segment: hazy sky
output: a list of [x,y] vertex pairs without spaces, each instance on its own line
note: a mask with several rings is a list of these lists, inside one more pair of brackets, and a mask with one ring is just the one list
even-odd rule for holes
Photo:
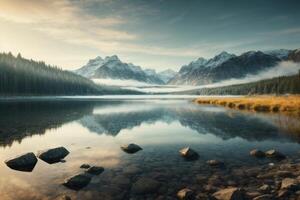
[[0,0],[0,52],[6,52],[10,51],[15,54],[19,52],[25,57],[45,61],[50,64],[57,65],[65,69],[75,69],[86,63],[88,59],[98,56],[104,57],[110,55],[116,54],[124,61],[133,63],[143,67],[154,68],[159,70],[169,68],[177,69],[183,65],[199,57],[210,57],[224,50],[237,54],[250,50],[265,50],[281,48],[295,49],[300,47],[300,0],[294,0],[178,0],[57,0]]

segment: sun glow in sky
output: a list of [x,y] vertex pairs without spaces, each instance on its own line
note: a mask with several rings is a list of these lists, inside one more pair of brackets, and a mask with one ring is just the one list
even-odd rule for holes
[[155,0],[151,1],[129,0],[0,0],[0,52],[6,52],[10,51],[16,55],[19,51],[24,57],[44,61],[49,64],[56,65],[65,69],[75,69],[85,64],[90,59],[99,55],[103,57],[116,54],[125,62],[131,62],[139,66],[160,70],[168,68],[178,69],[183,65],[199,57],[210,57],[224,50],[237,54],[250,50],[266,50],[282,48],[293,49],[300,47],[300,1],[294,0],[264,0],[243,1],[233,0],[192,0],[188,1],[174,0]]

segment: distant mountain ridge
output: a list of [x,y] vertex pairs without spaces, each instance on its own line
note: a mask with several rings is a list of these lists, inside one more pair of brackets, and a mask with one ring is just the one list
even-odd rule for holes
[[[249,74],[254,75],[260,72],[269,68],[273,67],[281,61],[288,60],[292,60],[288,58],[294,51],[283,49],[277,49],[279,50],[263,51],[249,51],[237,56],[233,54],[228,53],[224,51],[210,59],[200,58],[182,67],[176,76],[169,81],[168,84],[177,85],[204,85],[213,83],[229,79],[236,78],[242,78]],[[296,56],[294,60],[297,60]]]
[[[147,69],[143,70],[140,66],[133,65],[132,63],[124,63],[115,55],[112,56],[109,56],[104,58],[104,59],[99,56],[94,59],[89,60],[87,64],[74,72],[78,74],[91,79],[113,79],[130,80],[134,80],[147,83],[154,84],[165,84],[173,76],[169,75],[172,74],[171,71],[168,75],[166,72],[160,73],[156,73],[156,71],[151,69]],[[176,72],[173,73],[175,75]]]
[[299,62],[300,59],[299,54],[300,50],[274,49],[275,50],[261,51],[250,51],[237,55],[224,51],[209,59],[201,57],[196,60],[189,63],[189,64],[182,66],[178,73],[169,69],[161,72],[157,72],[152,69],[144,69],[131,63],[123,63],[116,55],[105,57],[104,59],[99,56],[94,59],[89,60],[87,64],[74,72],[90,79],[107,79],[132,80],[152,84],[188,85],[203,85],[210,84],[230,79],[238,79],[246,77],[248,75],[255,75],[262,71],[276,66],[281,61],[290,61]]

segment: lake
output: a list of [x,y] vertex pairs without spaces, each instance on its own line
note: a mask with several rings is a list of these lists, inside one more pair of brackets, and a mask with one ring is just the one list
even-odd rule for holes
[[[263,150],[276,149],[291,158],[298,157],[300,147],[299,142],[300,124],[298,119],[280,115],[241,112],[224,108],[196,104],[192,102],[193,96],[174,96],[170,99],[166,96],[147,98],[133,98],[129,97],[119,98],[108,97],[104,98],[72,98],[68,97],[47,99],[43,98],[7,99],[0,102],[0,192],[1,200],[13,200],[55,199],[64,193],[74,199],[176,199],[176,192],[183,187],[189,187],[202,192],[213,175],[224,175],[224,185],[247,184],[231,177],[235,170],[243,168],[250,168],[260,165],[267,166],[277,161],[266,159],[255,159],[249,155],[249,151],[255,148]],[[39,159],[32,172],[23,172],[10,169],[5,165],[4,161],[11,157],[28,152],[34,152],[59,146],[63,146],[70,151],[64,162],[49,164]],[[93,177],[89,185],[79,191],[73,191],[62,185],[65,178],[85,171],[79,167],[86,163],[92,165],[104,166],[105,171],[101,174]],[[179,154],[180,149],[188,146],[192,148],[200,154],[199,159],[195,161],[186,161]],[[120,146],[129,143],[137,144],[144,149],[134,154],[127,154],[121,150]],[[222,169],[211,168],[205,161],[215,159],[223,161],[226,167]],[[143,177],[156,181],[150,181],[148,188],[143,189],[134,184]],[[135,192],[142,189],[144,192]]]

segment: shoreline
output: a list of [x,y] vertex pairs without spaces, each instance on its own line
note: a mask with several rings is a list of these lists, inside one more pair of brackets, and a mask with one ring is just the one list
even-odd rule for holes
[[221,106],[233,109],[257,112],[274,113],[282,113],[284,114],[300,116],[300,95],[278,96],[267,96],[263,95],[261,96],[254,96],[234,97],[235,98],[227,97],[199,97],[193,101],[199,104],[205,104]]

